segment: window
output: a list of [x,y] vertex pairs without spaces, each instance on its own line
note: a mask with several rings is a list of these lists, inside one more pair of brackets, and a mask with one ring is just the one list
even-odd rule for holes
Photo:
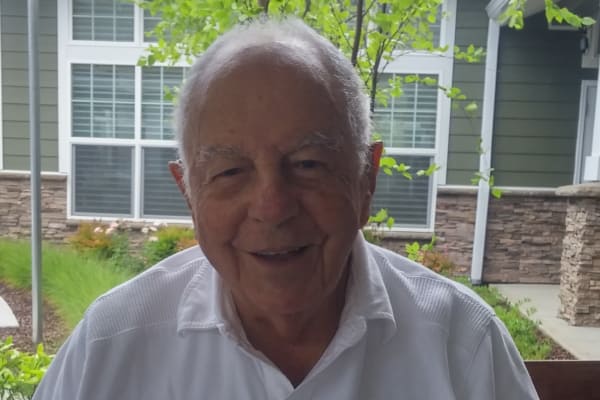
[[[375,132],[380,135],[386,148],[386,155],[391,156],[398,164],[403,163],[411,167],[413,177],[412,181],[397,173],[390,176],[381,171],[378,179],[377,188],[373,202],[373,209],[386,208],[389,215],[394,217],[396,226],[407,229],[426,229],[431,226],[431,197],[433,178],[425,176],[418,176],[414,173],[419,170],[427,170],[434,161],[435,156],[438,108],[438,87],[417,82],[404,83],[402,96],[388,99],[386,106],[375,107],[374,120]],[[388,86],[389,80],[397,77],[404,78],[406,74],[384,73],[380,75],[379,83],[382,88]],[[426,76],[436,81],[438,76]]]
[[[144,32],[151,32],[158,24],[161,20],[160,15],[152,15],[149,10],[144,10],[143,24]],[[152,35],[145,34],[144,41],[147,42],[155,42],[158,40]]]
[[173,220],[190,218],[187,206],[168,170],[168,162],[177,158],[176,144],[171,123],[173,108],[172,101],[167,99],[170,90],[180,85],[185,75],[185,66],[167,67],[163,66],[145,67],[136,66],[150,39],[144,36],[143,29],[150,30],[161,19],[141,11],[133,2],[117,0],[72,0],[67,2],[58,1],[59,70],[68,72],[59,76],[59,168],[70,175],[68,190],[68,215],[79,218],[116,218]]
[[72,16],[73,40],[133,42],[134,38],[134,6],[132,2],[127,2],[116,0],[73,0],[73,11]]
[[[176,144],[171,124],[172,102],[165,99],[169,89],[180,84],[185,74],[185,65],[143,68],[136,65],[152,38],[143,34],[160,22],[160,18],[138,8],[133,2],[117,0],[71,0],[57,2],[58,18],[58,69],[66,72],[58,75],[59,107],[59,169],[69,175],[68,215],[83,218],[103,217],[164,220],[188,218],[188,211],[184,200],[170,176],[167,166],[168,161],[176,158]],[[442,169],[432,177],[421,177],[408,181],[397,174],[393,176],[381,175],[374,203],[376,207],[386,207],[396,220],[396,229],[433,230],[436,184],[445,182],[445,164],[450,108],[450,102],[434,88],[417,83],[404,85],[404,96],[390,101],[386,107],[377,107],[374,124],[386,143],[387,154],[412,167],[412,171],[427,168],[433,161]],[[437,78],[441,85],[451,87],[455,0],[446,0],[440,15],[448,16],[430,26],[436,42],[448,47],[448,55],[409,52],[388,63],[382,73],[381,80],[384,84],[390,77],[416,73]]]
[[[394,231],[411,231],[430,232],[434,229],[437,186],[446,182],[446,164],[448,147],[451,101],[436,86],[452,87],[454,34],[456,7],[456,0],[446,0],[438,11],[438,16],[435,23],[429,25],[433,38],[434,44],[449,49],[443,54],[433,54],[423,51],[400,53],[379,72],[379,86],[386,87],[390,79],[401,78],[411,75],[418,75],[420,79],[416,81],[407,80],[402,86],[402,96],[395,98],[389,98],[385,106],[377,105],[373,116],[375,132],[379,134],[384,142],[386,154],[398,162],[409,166],[413,179],[409,180],[397,172],[390,176],[381,171],[378,177],[377,188],[373,201],[373,210],[386,209],[395,222]],[[431,176],[417,176],[416,171],[427,170],[433,163],[440,169]],[[437,81],[437,85],[429,84]]]
[[[171,126],[172,103],[164,98],[167,88],[179,85],[183,81],[184,69],[180,67],[150,67],[146,68],[118,65],[72,64],[71,116],[72,170],[73,215],[106,215],[124,217],[156,217],[160,218],[183,217],[188,215],[187,208],[167,168],[168,161],[177,159],[173,132]],[[141,104],[141,116],[136,124],[135,103]],[[134,195],[137,186],[141,188],[141,195],[137,202]],[[136,74],[140,76],[140,91],[135,86]],[[135,177],[140,175],[140,182],[135,184]],[[136,92],[141,93],[136,100]]]

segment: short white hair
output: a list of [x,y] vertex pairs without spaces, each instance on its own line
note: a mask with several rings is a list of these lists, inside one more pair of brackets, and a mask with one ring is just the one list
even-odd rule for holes
[[[221,36],[197,59],[189,71],[180,91],[178,103],[175,109],[175,124],[179,155],[184,165],[184,182],[188,187],[189,181],[188,172],[193,161],[187,159],[186,149],[190,149],[189,141],[191,136],[197,133],[194,125],[198,108],[204,101],[208,88],[222,70],[225,63],[250,48],[289,43],[301,43],[315,54],[322,67],[310,70],[316,80],[323,81],[336,106],[340,106],[343,122],[349,131],[349,138],[356,152],[357,160],[361,171],[367,164],[368,152],[371,135],[370,102],[362,81],[348,59],[333,44],[297,18],[288,17],[281,19],[259,18],[237,26]],[[325,76],[320,76],[319,72],[324,72]]]

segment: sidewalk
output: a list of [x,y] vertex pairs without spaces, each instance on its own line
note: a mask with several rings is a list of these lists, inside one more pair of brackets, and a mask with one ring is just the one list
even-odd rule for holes
[[600,360],[600,328],[582,327],[569,326],[565,320],[558,318],[559,304],[559,285],[523,284],[495,284],[490,286],[497,288],[503,296],[513,303],[526,299],[530,299],[520,306],[522,311],[532,308],[536,310],[532,318],[541,322],[540,328],[544,333],[580,360]]
[[6,302],[0,297],[0,328],[14,328],[19,326],[19,325],[15,316]]

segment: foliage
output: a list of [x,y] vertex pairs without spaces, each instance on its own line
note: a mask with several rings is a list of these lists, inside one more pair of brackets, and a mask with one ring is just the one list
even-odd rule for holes
[[[581,28],[589,26],[595,23],[595,19],[588,17],[580,17],[564,7],[561,7],[555,3],[555,0],[544,0],[546,16],[548,23],[555,21],[559,23],[565,23],[577,28]],[[522,29],[524,25],[524,12],[527,1],[525,0],[509,0],[507,7],[500,17],[500,23],[507,23],[509,27],[517,29]]]
[[31,399],[36,388],[40,382],[50,363],[53,358],[44,352],[43,345],[38,345],[36,352],[32,354],[21,352],[13,347],[12,337],[8,337],[4,342],[0,342],[0,398],[4,400],[20,400]]
[[423,252],[433,250],[437,239],[435,235],[433,235],[429,243],[421,245],[420,243],[416,241],[405,245],[405,249],[407,257],[411,260],[422,264],[424,258],[423,256]]
[[[451,49],[437,45],[433,40],[434,35],[430,27],[446,16],[439,13],[443,0],[208,0],[129,0],[134,2],[152,15],[161,15],[161,20],[152,31],[145,33],[158,41],[149,47],[148,54],[140,58],[139,65],[152,65],[156,63],[175,64],[182,61],[190,63],[196,55],[202,53],[220,35],[234,25],[264,15],[278,16],[293,15],[302,19],[337,46],[352,62],[370,94],[372,112],[377,104],[387,105],[388,99],[401,96],[403,84],[418,82],[439,87],[453,102],[453,106],[468,100],[459,88],[442,86],[432,77],[415,75],[399,76],[380,83],[380,74],[391,61],[406,53],[427,52],[471,63],[480,61],[485,53],[484,49],[471,44],[463,48],[455,46]],[[551,0],[545,0],[547,18],[579,27],[588,26],[594,23],[593,18],[576,16],[567,9],[559,7]],[[523,11],[527,0],[510,0],[500,19],[516,29],[523,27]],[[381,160],[382,171],[387,174],[397,172],[408,179],[413,179],[410,167],[392,157],[383,156]],[[500,197],[501,191],[494,186],[494,179],[491,171],[475,173],[474,180],[487,182],[494,197]],[[417,176],[431,176],[439,167],[433,163],[428,169],[417,171]],[[474,113],[478,107],[472,100],[463,107],[467,115]],[[375,240],[377,236],[375,231],[366,233]]]
[[190,227],[167,226],[163,226],[156,230],[154,235],[149,238],[144,247],[144,257],[146,266],[150,266],[179,251],[193,246],[197,244],[194,232]]
[[98,257],[107,259],[111,257],[116,246],[115,235],[112,235],[115,227],[106,225],[99,222],[82,222],[78,227],[76,233],[68,238],[69,243],[73,246],[73,248],[81,252],[91,252]]
[[[434,35],[430,27],[444,17],[438,12],[444,0],[369,0],[269,0],[265,1],[241,0],[205,0],[201,2],[190,0],[136,0],[137,4],[154,15],[160,14],[161,20],[150,34],[157,39],[157,43],[150,46],[148,54],[140,59],[139,65],[152,65],[156,63],[173,64],[182,61],[191,62],[195,55],[202,53],[219,35],[236,24],[266,14],[273,16],[293,15],[302,19],[336,45],[352,62],[370,94],[372,111],[377,103],[386,105],[390,98],[402,96],[402,85],[416,82],[439,87],[449,97],[457,101],[467,99],[458,88],[446,88],[439,85],[436,79],[426,76],[413,75],[397,76],[380,85],[380,71],[384,70],[388,63],[400,55],[411,52],[431,52],[443,57],[453,56],[468,62],[478,62],[484,53],[483,49],[470,45],[466,49],[441,47],[433,42]],[[391,157],[383,157],[381,165],[384,173],[398,172],[408,179],[414,178],[408,166]],[[417,176],[430,176],[440,167],[433,164],[428,169],[417,171]]]
[[136,273],[140,272],[144,268],[143,261],[132,254],[127,234],[123,231],[120,222],[113,222],[109,224],[93,221],[95,222],[81,222],[76,233],[67,239],[74,249],[84,254],[90,254],[101,259],[107,259],[118,268]]
[[535,311],[533,308],[528,308],[524,316],[519,309],[528,300],[515,304],[508,303],[502,296],[497,289],[489,286],[475,286],[471,285],[466,277],[455,277],[454,279],[473,290],[487,303],[493,308],[496,314],[504,323],[512,337],[522,357],[528,360],[540,360],[547,359],[551,351],[551,345],[547,338],[541,338],[538,332],[538,322],[531,319],[532,315]]
[[[86,256],[70,248],[45,244],[42,249],[42,285],[44,298],[52,304],[70,330],[77,324],[92,301],[105,292],[132,277],[134,275],[129,271],[118,268],[109,260],[102,260],[90,254]],[[29,242],[8,240],[2,239],[0,243],[0,276],[2,280],[14,287],[26,289],[31,288],[31,250]]]

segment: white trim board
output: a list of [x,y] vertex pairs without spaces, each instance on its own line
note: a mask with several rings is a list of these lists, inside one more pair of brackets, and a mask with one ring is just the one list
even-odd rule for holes
[[3,128],[4,124],[3,115],[3,98],[2,93],[3,95],[2,76],[2,25],[1,21],[2,13],[2,6],[0,1],[0,170],[4,169],[4,153],[3,142]]
[[583,80],[581,84],[578,119],[577,134],[575,154],[575,159],[573,181],[574,184],[579,184],[583,175],[583,172],[581,168],[583,160],[584,152],[583,150],[584,138],[585,121],[587,105],[587,96],[588,90],[592,87],[597,87],[597,80]]
[[[490,19],[488,23],[487,48],[485,69],[481,137],[481,146],[484,150],[480,156],[480,166],[479,171],[484,174],[490,171],[491,165],[492,143],[496,93],[497,75],[498,54],[500,34],[500,26],[495,20]],[[475,284],[480,284],[482,279],[483,271],[483,262],[485,251],[485,241],[487,225],[487,217],[490,193],[490,189],[487,182],[480,180],[477,201],[476,215],[473,245],[471,272],[471,281]]]

